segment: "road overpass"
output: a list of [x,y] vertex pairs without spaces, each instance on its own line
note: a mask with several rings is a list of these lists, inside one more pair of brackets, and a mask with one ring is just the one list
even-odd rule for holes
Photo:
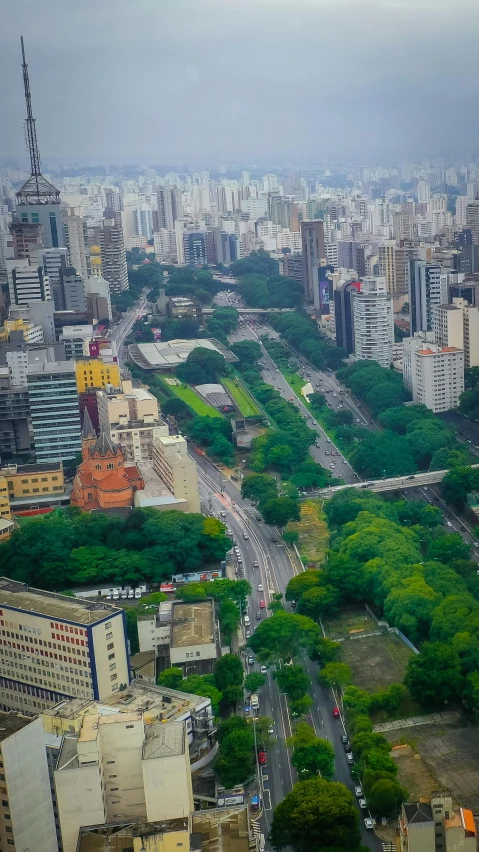
[[239,308],[234,305],[219,305],[215,308],[206,308],[202,309],[202,315],[210,315],[219,308],[226,307],[231,307],[236,309],[240,315],[256,315],[281,314],[287,312],[294,312],[295,308],[271,308],[267,309],[253,308],[245,308],[241,307]]
[[[396,491],[414,487],[422,487],[440,482],[448,472],[448,470],[437,470],[408,476],[369,480],[365,482],[360,482],[336,486],[319,490],[317,493],[320,497],[327,499],[331,497],[336,493],[347,488],[366,489],[377,492]],[[473,464],[471,468],[478,468],[479,464]]]

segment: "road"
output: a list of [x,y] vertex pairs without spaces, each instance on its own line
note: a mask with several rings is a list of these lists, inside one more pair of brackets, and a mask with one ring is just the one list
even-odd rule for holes
[[[245,575],[253,589],[249,604],[249,613],[253,629],[259,622],[255,619],[258,611],[263,619],[271,614],[267,609],[261,610],[259,606],[260,598],[268,604],[274,591],[284,593],[289,579],[303,568],[292,563],[287,550],[276,530],[257,520],[258,514],[249,501],[243,500],[237,486],[225,478],[211,462],[190,445],[190,453],[197,462],[200,478],[200,491],[202,502],[212,514],[220,517],[231,531],[241,552]],[[267,685],[260,691],[260,714],[270,716],[273,720],[277,745],[267,753],[267,767],[260,768],[264,809],[261,821],[261,830],[267,838],[275,807],[291,789],[297,779],[285,742],[293,731],[285,697],[279,692],[275,681],[269,672]],[[336,703],[331,691],[323,688],[316,681],[317,665],[305,659],[304,664],[311,678],[311,692],[313,699],[312,722],[318,736],[329,739],[335,748],[336,758],[336,778],[350,789],[354,788],[341,739],[344,729],[341,720],[333,719],[332,710]],[[363,821],[366,812],[360,811],[360,824],[363,842],[369,849],[382,850],[382,844],[374,833],[365,829]],[[259,665],[250,666],[245,662],[246,671],[259,670]],[[257,560],[259,566],[256,570],[252,563]],[[260,584],[264,587],[262,593],[257,589]],[[219,515],[225,511],[225,518]]]
[[124,341],[127,337],[136,319],[143,314],[147,301],[146,294],[143,294],[140,300],[122,316],[121,320],[115,325],[111,326],[110,333],[110,339],[116,343],[117,349],[118,363],[122,366],[125,360]]

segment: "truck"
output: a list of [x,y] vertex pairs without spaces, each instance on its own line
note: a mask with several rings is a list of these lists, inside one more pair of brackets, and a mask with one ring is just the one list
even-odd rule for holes
[[257,693],[252,693],[250,699],[250,703],[253,710],[255,710],[259,709],[259,698]]

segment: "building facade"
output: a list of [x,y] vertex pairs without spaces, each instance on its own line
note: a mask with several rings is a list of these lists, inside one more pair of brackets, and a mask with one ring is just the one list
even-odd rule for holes
[[157,437],[153,442],[152,452],[153,466],[156,473],[172,493],[176,499],[186,501],[187,505],[186,511],[197,513],[201,511],[197,467],[196,463],[188,454],[186,440],[181,436],[162,435]]
[[302,245],[303,265],[303,281],[305,298],[312,302],[314,298],[315,286],[315,271],[325,257],[324,227],[322,220],[307,220],[300,223]]
[[[418,334],[413,337],[403,339],[403,357],[404,383],[412,392],[413,399],[415,403],[424,405],[435,413],[439,413],[457,408],[460,396],[464,389],[464,350],[454,347],[443,347],[432,342]],[[426,337],[432,337],[431,333]]]
[[100,358],[86,358],[82,357],[75,361],[75,370],[77,389],[78,393],[84,393],[90,388],[100,389],[110,385],[116,388],[120,387],[121,381],[119,364],[116,362],[109,363],[104,361]]
[[152,461],[154,442],[161,437],[167,437],[169,433],[167,424],[159,418],[158,405],[156,398],[143,388],[133,388],[131,381],[122,381],[122,392],[110,387],[97,393],[97,401],[100,429],[109,435],[110,439],[114,442],[120,444],[126,464],[133,464],[141,462]]
[[44,272],[43,267],[33,265],[31,266],[14,268],[11,273],[9,284],[10,299],[12,304],[19,305],[27,305],[31,302],[42,301],[50,301],[52,298],[50,283],[48,277]]
[[72,460],[80,450],[80,441],[81,429],[78,396],[73,362],[62,361],[60,362],[46,362],[39,364],[30,364],[27,369],[27,383],[30,412],[37,462],[54,462]]
[[361,290],[353,293],[354,352],[357,360],[375,360],[383,367],[389,367],[392,361],[392,353],[394,338],[394,321],[392,299],[387,292],[386,282],[384,278],[365,277],[361,284]]
[[99,238],[101,258],[101,270],[100,275],[108,281],[112,292],[120,293],[128,288],[128,278],[126,256],[123,235],[123,231],[121,225],[112,218],[105,218],[102,223],[99,234]]

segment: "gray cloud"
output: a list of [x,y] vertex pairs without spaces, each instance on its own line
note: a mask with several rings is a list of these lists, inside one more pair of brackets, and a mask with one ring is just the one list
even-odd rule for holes
[[479,128],[478,103],[479,73],[477,0],[279,0],[41,0],[20,0],[3,6],[0,45],[3,73],[0,79],[0,156],[21,156],[24,151],[22,123],[25,115],[20,64],[20,34],[25,38],[42,157],[96,157],[162,162],[303,159],[335,157],[369,160],[469,152],[475,148]]

